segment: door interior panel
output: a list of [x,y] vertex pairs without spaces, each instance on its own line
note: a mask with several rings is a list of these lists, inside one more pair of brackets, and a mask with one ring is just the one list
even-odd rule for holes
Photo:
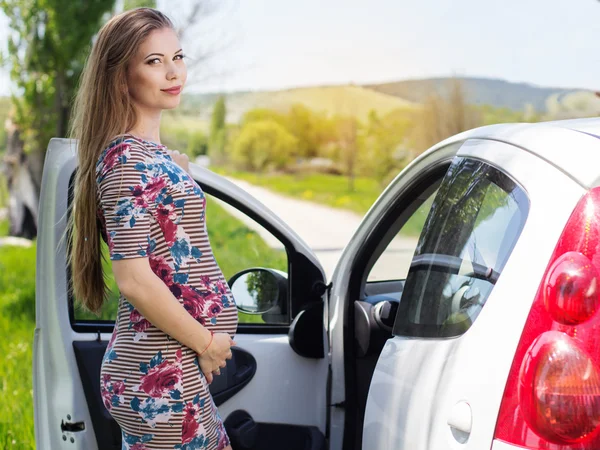
[[236,410],[225,419],[224,424],[231,441],[232,448],[236,450],[322,450],[326,450],[326,441],[324,435],[317,427],[270,423],[257,423],[246,411]]
[[[105,450],[121,449],[121,433],[118,425],[105,408],[100,393],[100,374],[102,359],[109,341],[74,341],[73,345],[76,360],[91,418],[99,449]],[[221,375],[215,377],[209,388],[217,407],[232,397],[249,383],[256,373],[257,365],[255,358],[249,353],[239,348],[232,347],[232,359],[227,361],[227,367],[221,370]]]
[[[359,424],[363,424],[365,411],[371,380],[381,352],[386,342],[392,335],[392,328],[404,286],[404,280],[391,280],[366,283],[364,289],[364,295],[361,299],[354,302],[353,315],[353,356],[351,374],[355,388],[352,393],[354,406],[355,422]],[[362,438],[362,425],[353,431],[351,448],[361,448]]]
[[[323,292],[319,287],[324,286],[325,274],[314,253],[298,235],[276,215],[242,188],[209,170],[191,164],[195,179],[207,194],[212,194],[261,226],[283,245],[288,258],[288,293],[283,296],[282,317],[263,316],[261,321],[242,323],[237,330],[236,341],[240,347],[232,348],[233,358],[209,387],[223,419],[236,410],[246,410],[257,419],[259,433],[257,446],[267,445],[271,448],[320,448],[319,439],[326,430],[327,380],[328,361],[324,358],[324,327],[321,319],[314,336],[306,333],[318,312],[323,313]],[[67,229],[74,193],[77,164],[76,141],[55,138],[50,141],[43,177],[40,204],[40,230],[45,230],[38,246],[37,263],[44,275],[38,282],[36,292],[36,345],[34,349],[34,399],[36,407],[35,422],[36,439],[40,448],[57,448],[67,444],[77,450],[108,449],[121,449],[121,429],[105,408],[100,391],[100,369],[108,343],[107,337],[114,329],[114,314],[107,310],[101,320],[77,312],[73,296],[71,268],[68,257],[71,251],[70,239],[59,239]],[[310,436],[296,441],[310,444],[304,447],[268,443],[270,436],[262,436],[263,432],[273,436]],[[290,324],[301,312],[304,318],[297,321],[293,337],[294,345],[302,356],[292,349],[289,336]],[[52,427],[51,423],[62,418],[61,427]],[[74,337],[69,330],[82,334],[85,338]],[[257,267],[262,267],[262,261],[256,260]],[[88,433],[74,433],[85,429]],[[56,384],[56,380],[69,382]]]
[[372,377],[380,354],[386,342],[392,335],[392,329],[402,292],[404,281],[379,282],[366,285],[367,296],[361,300],[354,302],[354,332],[355,356],[354,375],[356,383],[356,400],[358,420],[362,423]]

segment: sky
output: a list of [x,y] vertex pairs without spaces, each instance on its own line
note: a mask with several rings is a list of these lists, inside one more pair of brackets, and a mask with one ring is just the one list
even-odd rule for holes
[[[498,78],[544,86],[600,89],[600,1],[593,0],[409,0],[220,0],[223,8],[201,25],[204,31],[195,33],[183,41],[184,52],[193,57],[198,54],[198,42],[214,52],[212,58],[200,65],[200,71],[193,72],[189,90],[201,92],[278,89],[299,86],[354,83],[358,84],[416,78],[453,75]],[[158,6],[179,24],[183,8],[174,8],[175,1],[159,0]],[[5,73],[0,76],[0,95],[7,95],[11,90]],[[0,17],[0,46],[5,49],[7,29]]]

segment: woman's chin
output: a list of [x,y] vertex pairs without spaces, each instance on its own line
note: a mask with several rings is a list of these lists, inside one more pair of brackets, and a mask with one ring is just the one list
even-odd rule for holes
[[161,109],[166,109],[164,110],[173,109],[180,105],[180,98],[178,95],[178,98],[167,102],[164,102]]

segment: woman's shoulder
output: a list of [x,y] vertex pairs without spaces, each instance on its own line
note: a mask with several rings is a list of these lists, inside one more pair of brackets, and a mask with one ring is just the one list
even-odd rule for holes
[[114,151],[120,148],[127,148],[135,152],[150,153],[152,149],[150,145],[145,141],[139,138],[129,134],[124,134],[122,135],[118,135],[113,137],[103,150],[104,154]]
[[124,166],[133,164],[144,161],[148,158],[153,156],[152,150],[144,142],[133,136],[129,135],[120,135],[111,139],[108,145],[105,146],[98,158],[96,165],[96,171],[99,182],[111,169],[115,169],[118,166]]

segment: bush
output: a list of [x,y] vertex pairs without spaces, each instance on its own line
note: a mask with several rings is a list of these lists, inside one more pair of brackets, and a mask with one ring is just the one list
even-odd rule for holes
[[205,131],[203,129],[204,124],[200,121],[189,117],[179,116],[165,116],[161,124],[161,140],[169,149],[187,153],[191,159],[199,155],[206,154],[206,150],[207,140]]
[[281,125],[272,120],[265,120],[263,121],[254,121],[247,124],[243,127],[233,146],[231,157],[233,162],[242,168],[260,172],[270,169],[281,169],[287,166],[291,161],[298,145],[298,140]]
[[199,156],[208,154],[208,141],[206,135],[197,131],[190,134],[187,149],[187,154],[193,159]]

